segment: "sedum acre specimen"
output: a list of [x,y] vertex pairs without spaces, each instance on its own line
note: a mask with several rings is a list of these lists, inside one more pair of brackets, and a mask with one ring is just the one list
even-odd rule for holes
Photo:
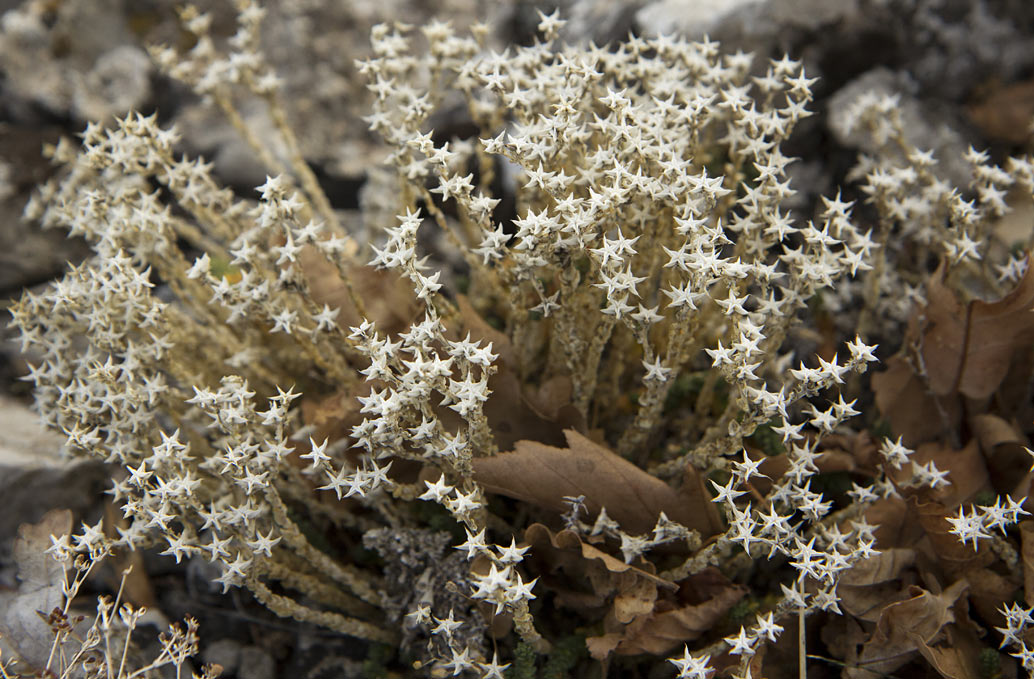
[[[482,48],[483,26],[460,38],[445,24],[376,27],[371,58],[358,65],[376,102],[367,120],[388,151],[361,216],[336,213],[297,149],[273,73],[258,50],[261,8],[245,0],[226,54],[210,39],[206,16],[188,7],[181,17],[197,43],[187,54],[155,48],[154,60],[226,111],[271,174],[254,197],[240,198],[218,184],[206,163],[177,153],[178,133],[136,113],[50,150],[64,171],[26,208],[29,217],[89,239],[95,255],[41,293],[27,293],[11,310],[25,345],[41,355],[31,374],[41,415],[67,434],[70,451],[112,463],[112,495],[123,511],[116,539],[90,525],[52,551],[84,568],[113,550],[153,547],[174,559],[204,559],[218,566],[222,588],[245,587],[274,612],[367,640],[399,646],[430,675],[511,676],[640,654],[669,658],[680,677],[703,678],[726,666],[737,676],[758,676],[765,649],[790,631],[803,673],[809,616],[841,614],[839,583],[881,554],[868,508],[905,497],[930,498],[956,481],[931,458],[916,459],[901,438],[872,443],[865,462],[838,468],[832,450],[850,446],[866,368],[877,358],[864,337],[899,334],[927,271],[917,247],[941,256],[945,275],[980,277],[999,287],[1024,279],[1025,259],[1001,257],[999,279],[981,257],[1010,185],[1031,189],[1031,163],[1013,160],[1006,173],[973,151],[975,201],[936,178],[933,157],[904,145],[891,100],[862,100],[853,116],[883,144],[884,154],[862,160],[854,174],[871,204],[860,221],[840,194],[823,197],[811,220],[784,207],[794,194],[781,145],[809,112],[813,80],[789,57],[763,64],[744,52],[725,56],[714,42],[632,38],[615,49],[563,46],[556,39],[562,20],[542,15],[537,43],[501,53]],[[940,517],[968,551],[991,542],[1016,559],[1005,530],[1023,516],[1022,500],[1007,495],[983,506],[948,503]],[[280,138],[259,138],[236,112],[242,100],[264,99]],[[1020,634],[1031,618],[1019,607],[1007,609],[1006,638],[1028,669],[1034,664]],[[837,316],[828,352],[802,351],[822,309]],[[475,132],[462,139],[436,136],[432,120],[461,109]],[[919,653],[906,643],[893,658],[861,657],[887,673]],[[856,471],[844,488],[832,492],[824,472]],[[949,607],[962,590],[948,582],[931,597]]]

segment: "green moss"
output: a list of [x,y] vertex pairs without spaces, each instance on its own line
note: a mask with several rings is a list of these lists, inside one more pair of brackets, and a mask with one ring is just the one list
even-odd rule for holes
[[514,659],[510,667],[506,673],[507,679],[536,679],[536,654],[533,648],[524,641],[520,641],[515,648]]
[[759,607],[758,601],[751,597],[745,597],[732,606],[727,614],[728,621],[735,626],[741,626]]
[[833,497],[844,495],[852,488],[853,480],[848,472],[844,471],[816,474],[813,478],[812,490]]
[[326,554],[336,557],[341,556],[338,552],[327,538],[325,534],[317,527],[303,514],[296,511],[289,507],[287,513],[288,517],[299,529],[302,534],[313,547]]
[[999,652],[992,648],[985,648],[980,651],[978,658],[979,676],[983,679],[996,679],[1001,676],[1001,665],[1000,661],[1001,657]]
[[392,660],[395,654],[395,650],[393,646],[387,644],[373,643],[368,646],[368,653],[366,658],[362,663],[362,676],[372,679],[379,679],[387,677],[389,673],[387,667],[388,663]]
[[434,502],[418,502],[412,504],[412,511],[418,522],[434,531],[447,532],[457,541],[462,542],[465,538],[463,528],[443,506]]
[[[731,473],[726,470],[714,470],[707,475],[707,479],[712,481],[720,486],[726,485],[729,481],[731,477]],[[709,484],[705,484],[712,496],[717,496],[717,491]]]
[[870,430],[875,439],[893,438],[893,432],[889,421],[883,418],[878,418],[873,424]]
[[240,270],[231,264],[230,260],[218,257],[210,257],[210,272],[215,278],[225,277],[229,279],[237,279],[240,275]]
[[759,426],[752,435],[749,440],[757,446],[768,456],[773,456],[781,454],[785,452],[785,448],[781,436],[773,430],[773,427],[780,423],[779,419],[775,418],[770,421]]
[[676,409],[684,404],[690,404],[701,391],[705,381],[704,375],[697,373],[695,374],[678,376],[675,381],[669,389],[665,402],[664,410],[666,414]]
[[999,497],[992,491],[985,490],[976,494],[974,498],[974,504],[981,506],[989,506],[994,504]]
[[584,635],[576,634],[561,640],[554,645],[544,665],[541,675],[542,679],[564,679],[573,668],[577,665],[579,661],[588,656]]

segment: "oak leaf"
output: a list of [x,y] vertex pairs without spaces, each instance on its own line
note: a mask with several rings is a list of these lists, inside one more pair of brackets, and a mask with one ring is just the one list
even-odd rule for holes
[[1021,540],[1022,571],[1023,577],[1024,596],[1027,601],[1034,601],[1034,520],[1026,520],[1019,524]]
[[882,609],[874,631],[856,659],[859,666],[847,669],[845,675],[851,679],[867,679],[893,672],[911,660],[918,652],[919,642],[933,643],[945,626],[955,620],[952,608],[956,600],[965,593],[970,585],[964,580],[959,580],[938,595],[914,585],[908,589],[909,598],[888,605]]
[[[680,605],[666,600],[660,601],[649,614],[632,622],[617,636],[617,643],[613,645],[612,652],[621,655],[651,654],[658,655],[665,654],[684,643],[698,638],[715,627],[735,604],[747,594],[747,589],[730,583],[728,587],[711,598],[699,604]],[[603,635],[608,641],[604,643],[596,642],[595,647],[600,650],[612,642],[614,633]],[[591,654],[594,648],[593,637],[586,641]]]
[[653,565],[648,562],[642,562],[645,568],[628,564],[584,541],[575,531],[565,529],[555,533],[542,523],[535,523],[525,529],[524,540],[533,547],[532,553],[537,557],[545,557],[559,567],[576,574],[584,574],[589,568],[601,566],[608,572],[619,574],[626,573],[668,589],[677,589],[677,585],[653,573]]
[[837,588],[840,599],[840,606],[847,612],[861,620],[876,622],[882,609],[887,603],[900,599],[902,595],[901,581],[903,572],[914,564],[916,555],[914,549],[900,548],[890,548],[859,562],[841,575]]
[[721,531],[720,520],[696,470],[688,465],[681,489],[675,489],[603,446],[572,430],[564,430],[568,447],[563,449],[532,441],[517,441],[514,451],[474,460],[474,477],[487,491],[508,496],[561,514],[565,509],[563,497],[584,495],[586,508],[595,516],[603,507],[628,533],[641,534],[652,530],[661,512],[676,521],[708,537]]
[[943,264],[927,283],[926,327],[924,331],[921,346],[930,386],[936,395],[946,395],[957,392],[974,399],[986,398],[994,393],[1006,375],[1014,353],[1034,340],[1034,274],[1030,266],[1013,291],[994,303],[975,300],[963,305],[945,283],[946,270]]

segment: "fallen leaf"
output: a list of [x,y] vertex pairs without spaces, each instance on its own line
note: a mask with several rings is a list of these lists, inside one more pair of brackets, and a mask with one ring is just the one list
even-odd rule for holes
[[[368,320],[374,323],[379,332],[394,335],[408,328],[417,315],[418,307],[412,287],[409,282],[392,272],[368,266],[351,266],[347,270],[357,297],[362,300]],[[344,280],[336,266],[311,245],[306,245],[299,254],[299,262],[311,295],[317,305],[327,304],[332,308],[342,309],[336,321],[343,330],[358,325],[362,320],[353,302]]]
[[1018,593],[1022,585],[1021,573],[1016,572],[1005,576],[989,568],[981,568],[966,572],[964,577],[970,582],[969,600],[973,608],[982,619],[993,626],[1005,627],[1005,619],[1000,610],[1004,602],[1012,601]]
[[893,548],[882,551],[858,563],[841,575],[837,588],[841,608],[860,620],[876,623],[883,607],[889,603],[902,598],[904,590],[900,581],[903,572],[915,563],[915,550],[906,548]]
[[858,666],[847,669],[844,675],[853,679],[872,678],[891,673],[911,660],[918,652],[918,642],[932,643],[946,625],[954,620],[952,605],[968,588],[969,584],[964,580],[959,580],[938,595],[914,585],[908,589],[909,598],[886,606],[881,612],[874,631],[864,646],[857,659]]
[[641,534],[653,529],[662,511],[672,520],[699,531],[706,538],[721,531],[720,520],[698,474],[689,465],[681,488],[675,489],[611,451],[573,430],[564,430],[569,448],[563,449],[532,441],[518,441],[514,451],[474,460],[474,477],[487,491],[508,496],[561,514],[566,508],[562,497],[584,495],[588,511],[595,516],[603,507],[628,533]]
[[1027,520],[1020,523],[1022,565],[1022,569],[1024,585],[1024,596],[1027,601],[1034,601],[1034,521]]
[[[986,646],[986,632],[984,627],[976,625],[969,617],[965,598],[961,598],[954,604],[955,621],[944,629],[945,639],[943,643],[936,645],[928,644],[925,640],[917,639],[917,650],[938,673],[946,679],[976,679],[987,676],[980,669],[980,655]],[[1008,676],[1008,672],[1004,672],[1001,676]]]
[[895,436],[901,436],[905,445],[913,448],[923,442],[940,438],[947,431],[952,431],[957,428],[961,409],[956,396],[939,398],[933,395],[924,381],[914,370],[906,357],[900,354],[892,357],[885,362],[886,369],[873,375],[871,381],[877,406],[881,414],[889,420]]
[[973,653],[958,647],[955,641],[950,640],[945,646],[930,646],[918,635],[913,635],[913,641],[918,651],[944,679],[978,679],[983,676],[977,655]]
[[665,654],[684,643],[698,638],[715,627],[735,604],[747,594],[747,588],[730,584],[726,589],[701,604],[678,606],[668,601],[660,601],[648,616],[629,627],[613,650],[617,655],[632,655],[646,653],[657,655]]
[[930,387],[935,394],[943,396],[957,392],[974,399],[986,398],[993,394],[1005,377],[1014,353],[1034,340],[1034,266],[1029,268],[1012,292],[996,302],[973,301],[963,305],[945,283],[946,270],[943,264],[927,283],[927,305],[924,311],[926,321],[921,346]]
[[[523,440],[534,440],[544,444],[561,446],[565,443],[564,427],[561,423],[549,420],[533,408],[528,402],[517,374],[505,364],[501,364],[497,373],[491,376],[488,383],[491,393],[483,408],[497,447],[501,450],[510,450]],[[446,418],[453,411],[448,411],[439,417]],[[582,421],[568,423],[580,425]]]
[[980,102],[967,107],[967,112],[972,123],[988,138],[1019,145],[1030,138],[1030,122],[1034,116],[1034,81],[1028,81],[1008,85],[995,90]]
[[[564,530],[554,533],[543,524],[534,524],[525,529],[524,541],[533,548],[524,564],[532,573],[542,578],[554,595],[556,604],[577,610],[590,618],[604,617],[607,632],[620,632],[627,625],[652,612],[658,599],[659,590],[675,593],[679,585],[654,575],[654,564],[640,558],[637,566],[627,564],[585,542],[574,531]],[[621,640],[619,635],[612,638],[596,638],[589,646],[591,652],[605,659]],[[553,577],[561,570],[567,580]],[[586,584],[591,591],[585,592]]]
[[907,547],[914,546],[924,535],[923,529],[914,518],[914,512],[903,498],[881,498],[865,508],[864,515],[867,522],[877,527],[875,531],[876,547],[881,550],[897,547]]
[[955,513],[938,502],[920,503],[914,496],[909,503],[914,510],[919,522],[929,539],[930,545],[941,566],[950,577],[957,577],[966,571],[986,567],[994,561],[995,557],[992,551],[985,541],[978,544],[978,549],[974,550],[971,544],[963,545],[955,534],[950,533],[951,527],[945,517]]
[[613,607],[604,618],[604,633],[587,639],[586,644],[593,658],[602,662],[608,661],[610,655],[665,654],[680,644],[697,639],[714,628],[727,614],[730,608],[746,595],[749,590],[731,582],[715,568],[710,567],[679,582],[679,590],[672,599],[669,592],[664,599],[658,598],[650,609],[625,620],[619,619]]
[[[638,578],[644,579],[658,586],[673,590],[679,588],[676,584],[662,578],[647,570],[624,562],[583,541],[579,535],[571,530],[564,530],[554,533],[545,524],[535,523],[525,528],[524,541],[532,546],[532,553],[537,557],[550,556],[546,554],[547,546],[553,549],[552,559],[558,566],[576,573],[585,573],[583,569],[596,562],[608,571],[614,573],[629,573]],[[653,565],[648,562],[643,563],[652,569]]]
[[[466,297],[461,295],[457,299],[459,314],[458,327],[448,333],[459,340],[469,334],[471,339],[486,344],[491,343],[493,352],[499,355],[495,363],[497,372],[489,378],[490,397],[483,407],[497,446],[500,450],[511,450],[517,442],[524,439],[560,446],[565,442],[563,430],[567,428],[585,431],[585,419],[571,402],[572,386],[569,376],[556,375],[537,386],[522,384],[518,356],[509,337],[486,322]],[[439,417],[450,418],[448,412]]]
[[898,579],[904,569],[911,567],[915,561],[915,550],[906,548],[892,548],[880,552],[866,559],[856,562],[852,567],[841,574],[839,581],[840,585],[866,586]]
[[982,414],[970,418],[970,426],[979,443],[985,457],[987,469],[995,491],[999,494],[1012,493],[1029,470],[1030,464],[1030,457],[1026,450],[1027,440],[1014,424],[994,414]]
[[[821,472],[828,472],[840,470],[847,471],[852,471],[859,468],[875,471],[879,466],[880,457],[878,453],[878,444],[867,430],[851,434],[833,434],[825,436],[821,439],[821,444],[818,450],[831,456],[828,468],[821,468],[821,461],[817,461]],[[853,465],[841,459],[841,454],[848,454],[853,461]]]
[[[923,500],[931,499],[953,511],[959,505],[973,502],[978,495],[992,489],[985,458],[981,451],[976,439],[971,439],[963,449],[957,450],[946,444],[933,442],[920,444],[911,457],[912,462],[922,465],[933,462],[937,469],[948,473],[950,484],[932,490],[924,488],[918,492]],[[899,483],[911,475],[911,464],[899,470],[888,469]]]
[[460,327],[456,329],[456,334],[461,338],[469,333],[472,340],[484,343],[492,342],[492,351],[498,355],[497,365],[505,366],[514,371],[519,371],[520,367],[516,352],[510,339],[505,333],[492,327],[477,311],[466,296],[458,295],[456,302],[459,313]]

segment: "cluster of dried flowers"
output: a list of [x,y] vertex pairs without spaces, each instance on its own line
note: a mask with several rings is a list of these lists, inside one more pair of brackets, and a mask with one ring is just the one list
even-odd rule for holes
[[[1034,191],[1031,161],[1013,159],[1004,171],[973,152],[974,185],[964,194],[937,177],[934,157],[904,144],[892,99],[861,100],[853,116],[884,148],[853,171],[868,199],[862,219],[838,192],[805,221],[782,207],[794,195],[781,146],[808,111],[813,80],[789,57],[759,65],[750,54],[723,55],[715,42],[633,38],[614,49],[559,45],[560,18],[543,15],[536,44],[499,54],[483,48],[484,25],[459,38],[447,25],[376,27],[371,58],[358,65],[377,101],[368,123],[388,147],[392,178],[358,218],[386,234],[374,243],[357,243],[298,152],[273,73],[258,48],[262,9],[242,0],[239,31],[220,53],[204,14],[187,7],[182,20],[197,42],[189,53],[155,49],[156,63],[223,108],[271,171],[256,200],[238,198],[215,182],[206,163],[176,153],[177,133],[140,114],[85,131],[80,149],[65,140],[51,153],[66,170],[27,207],[28,216],[88,238],[96,254],[43,293],[25,295],[11,311],[26,348],[42,356],[30,373],[44,420],[68,433],[69,449],[117,466],[111,493],[124,513],[116,540],[91,527],[53,547],[59,557],[154,546],[175,559],[202,558],[219,566],[223,589],[243,585],[274,612],[368,640],[400,644],[436,675],[520,676],[564,644],[549,610],[562,606],[582,617],[582,649],[599,662],[643,653],[670,658],[680,677],[706,678],[722,667],[741,677],[771,674],[763,659],[787,643],[804,673],[810,615],[845,619],[839,659],[859,674],[893,670],[921,655],[941,672],[951,651],[939,645],[973,569],[904,574],[919,557],[877,520],[909,508],[920,513],[935,555],[988,570],[996,558],[1019,573],[1013,526],[1027,513],[1013,488],[980,504],[967,471],[973,452],[907,447],[933,438],[891,415],[895,436],[878,441],[850,427],[876,347],[860,338],[894,338],[925,299],[925,327],[912,322],[905,346],[877,395],[880,405],[925,396],[939,432],[958,432],[961,399],[988,399],[997,392],[1031,320],[1011,326],[1007,349],[992,369],[965,338],[1002,331],[995,321],[1029,294],[1025,259],[995,250],[993,225],[1013,184]],[[1015,605],[987,613],[1028,671],[1034,663],[1025,635],[1032,613]],[[1017,282],[1012,298],[950,316],[947,278],[994,294]],[[479,133],[469,139],[437,139],[430,121],[438,111],[464,109]],[[281,139],[259,139],[236,113],[241,101],[264,99]],[[384,568],[362,567],[311,541],[312,531],[379,553]],[[801,352],[820,314],[836,317],[817,356]],[[931,258],[941,256],[936,295],[922,293]],[[883,607],[865,589],[899,583]],[[923,620],[915,636],[893,625],[908,614]],[[848,472],[850,485],[834,492],[827,479]]]

